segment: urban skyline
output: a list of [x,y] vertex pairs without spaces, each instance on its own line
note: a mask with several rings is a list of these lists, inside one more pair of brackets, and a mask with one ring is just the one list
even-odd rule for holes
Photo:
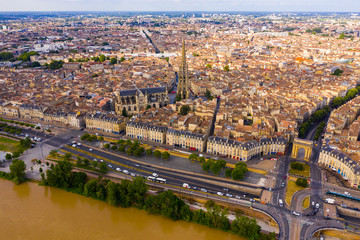
[[119,1],[111,0],[92,0],[88,1],[82,0],[62,0],[62,1],[48,0],[50,1],[38,0],[29,1],[23,0],[9,2],[2,6],[2,11],[248,11],[303,12],[354,12],[358,12],[360,8],[360,2],[355,0],[346,0],[342,1],[334,0],[318,0],[314,1],[308,0],[301,1],[291,0],[287,1],[281,0],[271,0],[267,1],[261,0],[242,1],[232,0],[201,0],[197,1],[183,0],[175,0],[171,1],[165,0],[123,0]]

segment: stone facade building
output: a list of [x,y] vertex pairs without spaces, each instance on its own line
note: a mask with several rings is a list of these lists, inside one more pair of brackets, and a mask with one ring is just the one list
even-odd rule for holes
[[153,88],[148,88],[124,90],[114,93],[116,94],[115,99],[115,110],[118,115],[121,115],[124,109],[125,109],[128,115],[133,115],[138,113],[143,110],[144,110],[148,107],[153,107],[158,108],[169,105],[169,101],[168,92],[166,87],[155,87]]

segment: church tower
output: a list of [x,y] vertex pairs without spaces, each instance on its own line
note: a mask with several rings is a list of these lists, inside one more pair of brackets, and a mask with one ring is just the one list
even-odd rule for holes
[[178,78],[177,95],[181,97],[181,99],[185,99],[189,98],[189,90],[190,86],[188,76],[188,69],[186,61],[186,54],[185,45],[185,41],[183,38],[182,47],[182,53],[181,62],[179,68],[178,74]]

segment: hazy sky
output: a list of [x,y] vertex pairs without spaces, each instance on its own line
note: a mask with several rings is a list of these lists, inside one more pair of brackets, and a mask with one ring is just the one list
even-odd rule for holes
[[360,12],[360,0],[0,0],[0,11],[89,11],[314,11],[347,12]]

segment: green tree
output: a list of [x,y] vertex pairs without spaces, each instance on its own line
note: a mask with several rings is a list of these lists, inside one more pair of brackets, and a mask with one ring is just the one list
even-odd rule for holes
[[105,54],[104,56],[103,54],[99,56],[99,58],[100,62],[104,62],[106,59]]
[[158,158],[162,157],[161,156],[161,152],[159,150],[155,150],[154,152],[154,156]]
[[65,155],[63,157],[64,160],[68,161],[72,158],[72,154],[70,153],[65,153]]
[[164,151],[164,153],[163,151],[161,155],[162,159],[167,160],[170,158],[170,153],[168,151]]
[[345,38],[345,34],[343,33],[341,33],[339,37],[339,39],[344,39]]
[[210,159],[209,160],[203,163],[202,166],[202,170],[206,172],[209,172],[210,169],[213,164],[213,161],[214,160]]
[[205,67],[211,69],[212,69],[212,65],[208,63],[208,65],[207,63]]
[[125,145],[121,145],[118,147],[118,151],[123,152],[127,151],[126,150],[126,149]]
[[215,163],[211,165],[210,169],[211,171],[214,175],[218,175],[220,173],[221,169],[222,169],[220,164],[217,162],[215,162]]
[[115,65],[113,64],[117,64],[117,62],[118,62],[116,58],[111,58],[110,60],[110,64]]
[[252,219],[244,216],[241,216],[239,219],[238,217],[232,222],[231,227],[231,231],[235,234],[239,236],[244,237],[248,239],[254,240],[259,238],[260,231],[261,229],[259,225],[257,225],[256,221],[253,217]]
[[25,174],[26,166],[23,160],[16,159],[14,160],[13,160],[11,165],[10,166],[10,173],[13,177],[13,181],[17,184],[19,184],[25,180]]
[[56,69],[60,69],[62,67],[64,62],[62,60],[56,61],[58,60],[52,60],[49,65],[48,64],[49,69],[55,70]]
[[177,94],[175,100],[176,101],[181,101],[181,95],[179,94]]
[[87,167],[91,166],[90,165],[90,161],[88,159],[84,159],[83,163],[84,161],[84,166]]
[[5,159],[8,161],[12,159],[12,154],[8,153],[5,155]]
[[133,149],[129,148],[126,150],[126,153],[130,156],[132,156],[134,151]]
[[232,176],[232,171],[234,170],[230,168],[226,168],[228,169],[225,169],[225,176],[228,178]]
[[141,157],[143,153],[143,152],[142,148],[138,148],[134,151],[134,155],[138,157]]
[[108,143],[104,144],[104,148],[107,149],[111,148],[110,147],[110,145],[111,144]]
[[223,69],[224,71],[229,72],[230,70],[230,68],[227,64]]
[[298,178],[295,183],[296,183],[296,185],[306,188],[308,184],[307,181],[307,179],[303,178]]
[[83,141],[87,140],[90,136],[90,134],[88,133],[84,133],[81,137],[80,139]]
[[153,152],[152,151],[150,148],[146,150],[146,154],[147,156],[151,156]]
[[244,176],[247,171],[247,165],[245,163],[241,162],[240,162],[235,165],[235,169],[233,170],[231,175],[234,180],[239,180],[243,179]]
[[8,52],[1,52],[0,55],[0,61],[10,61],[14,59],[14,57],[12,53]]
[[120,62],[121,62],[125,61],[125,57],[121,57]]
[[180,110],[180,114],[185,116],[186,115],[187,115],[190,110],[190,106],[186,105],[183,105]]
[[116,151],[117,150],[117,146],[116,145],[112,145],[111,148],[111,150]]
[[205,162],[205,158],[203,157],[199,157],[198,160],[201,164]]
[[92,165],[95,169],[98,165],[98,162],[96,161],[92,161]]
[[107,174],[108,169],[105,162],[103,162],[99,164],[99,168],[100,172],[105,174],[106,172]]
[[191,154],[190,154],[188,158],[189,158],[189,160],[197,161],[198,159],[198,155],[194,153],[193,153]]

